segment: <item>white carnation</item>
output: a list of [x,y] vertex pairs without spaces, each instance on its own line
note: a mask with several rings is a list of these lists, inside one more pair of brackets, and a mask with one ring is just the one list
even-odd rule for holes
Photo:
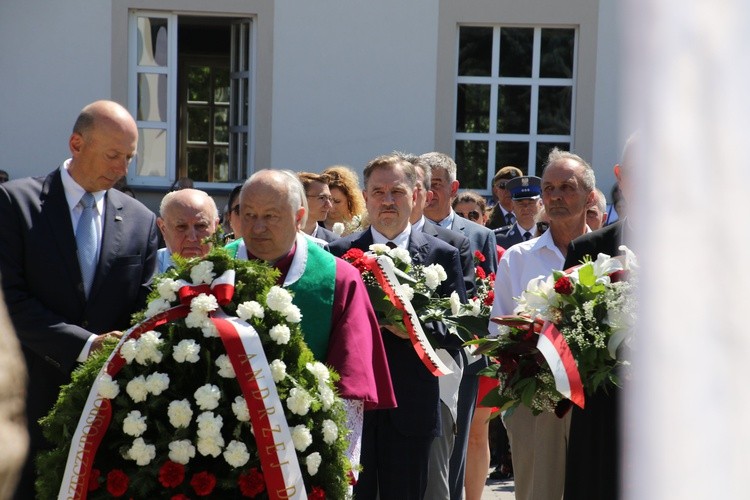
[[146,309],[145,314],[146,318],[150,318],[156,315],[169,309],[171,305],[170,302],[165,299],[161,298],[157,298],[149,302]]
[[219,337],[218,330],[212,321],[207,319],[202,328],[201,329],[204,337],[208,338]]
[[312,399],[308,392],[303,389],[297,388],[295,387],[290,390],[286,403],[289,410],[296,414],[303,416],[308,413],[312,402]]
[[149,393],[144,376],[140,375],[140,376],[135,377],[128,382],[126,386],[126,391],[133,401],[137,403],[145,401]]
[[154,395],[159,395],[165,390],[169,387],[170,380],[168,375],[164,373],[157,373],[150,374],[146,379],[146,385],[149,392]]
[[207,314],[203,312],[199,311],[190,311],[185,318],[185,323],[188,328],[197,328],[199,329],[203,327],[208,318]]
[[192,299],[190,305],[191,312],[192,311],[207,313],[218,309],[218,303],[216,297],[212,295],[202,293]]
[[322,363],[318,361],[314,361],[316,362],[306,364],[306,369],[312,373],[316,378],[319,383],[323,382],[327,382],[330,378],[330,373],[327,367]]
[[369,251],[378,255],[386,254],[387,256],[389,253],[390,249],[387,245],[383,244],[373,244],[369,246]]
[[215,277],[215,273],[213,273],[213,262],[205,260],[207,261],[202,261],[197,264],[191,269],[190,274],[191,280],[194,285],[207,284],[211,284],[211,283]]
[[340,222],[337,222],[333,224],[332,229],[332,233],[333,231],[336,235],[340,236],[344,233],[345,228],[344,224]]
[[300,310],[297,306],[292,304],[286,309],[283,313],[287,322],[295,324],[300,322],[302,318],[302,315]]
[[169,459],[174,462],[179,464],[186,465],[191,459],[195,457],[196,449],[189,440],[179,440],[177,441],[173,441],[169,443]]
[[192,339],[182,339],[173,349],[173,358],[179,363],[187,362],[191,363],[195,363],[199,361],[200,345]]
[[163,342],[163,341],[160,337],[160,333],[155,331],[147,331],[141,335],[139,339],[136,342],[136,348],[135,361],[144,366],[150,362],[160,363],[163,355],[159,349]]
[[275,359],[277,360],[272,361],[269,366],[271,371],[272,377],[275,383],[281,382],[286,376],[286,364],[279,359]]
[[216,365],[218,369],[218,373],[221,377],[226,378],[234,378],[236,377],[234,369],[230,360],[228,356],[222,353],[216,360]]
[[135,339],[130,339],[125,341],[120,348],[120,355],[125,359],[126,363],[130,364],[134,361],[137,351],[137,344]]
[[194,394],[195,399],[200,409],[205,410],[212,410],[218,407],[221,396],[220,390],[216,385],[210,384],[205,384],[197,389]]
[[135,437],[141,436],[147,430],[146,416],[142,416],[139,410],[134,410],[129,412],[125,419],[123,421],[123,432],[128,435]]
[[248,321],[253,318],[263,319],[264,315],[264,310],[261,304],[255,301],[247,301],[240,304],[237,308],[236,312],[238,317],[244,321]]
[[146,444],[143,438],[138,437],[134,441],[132,446],[126,453],[127,458],[136,461],[137,465],[142,466],[148,465],[156,456],[156,449],[154,445]]
[[388,252],[392,259],[395,261],[397,260],[408,266],[411,265],[412,260],[410,254],[406,249],[399,247],[392,249]]
[[338,437],[338,428],[335,422],[329,419],[325,419],[322,424],[322,430],[324,442],[329,445],[334,443]]
[[473,297],[469,300],[468,304],[470,308],[468,313],[472,316],[477,317],[481,312],[481,302],[477,297]]
[[288,326],[282,324],[278,324],[271,328],[269,332],[269,336],[278,344],[286,344],[289,342],[291,334],[290,330]]
[[242,467],[249,461],[250,455],[244,442],[233,440],[227,446],[223,456],[227,463],[234,468]]
[[234,414],[238,421],[242,422],[246,422],[250,421],[250,417],[249,412],[246,401],[243,396],[237,396],[231,406]]
[[100,377],[99,382],[99,395],[106,399],[113,399],[120,393],[120,388],[118,382],[114,381],[110,375],[106,373]]
[[439,286],[441,282],[447,279],[447,276],[442,266],[438,264],[432,264],[423,268],[423,272],[425,279],[425,283],[428,288],[433,291]]
[[211,456],[215,458],[221,454],[224,443],[223,439],[220,435],[216,436],[199,437],[197,443],[197,448],[199,453],[204,456]]
[[328,411],[333,404],[335,400],[335,395],[332,389],[326,385],[321,384],[319,387],[320,399],[322,403],[323,410]]
[[461,308],[461,300],[457,292],[453,291],[450,296],[449,301],[450,302],[451,314],[456,317],[459,313]]
[[294,446],[296,450],[302,452],[310,446],[313,442],[312,435],[309,429],[304,425],[297,425],[291,429],[291,435]]
[[192,419],[193,412],[187,399],[173,401],[169,404],[167,413],[171,424],[176,428],[184,428],[188,427]]
[[414,295],[414,291],[410,285],[403,283],[405,284],[400,284],[396,286],[396,287],[400,293],[406,300],[410,301],[413,299]]
[[322,460],[320,453],[314,452],[306,457],[306,464],[308,472],[312,477],[317,473]]
[[292,303],[292,295],[285,289],[278,286],[273,286],[269,291],[266,297],[266,305],[272,310],[278,312],[284,312]]
[[175,301],[177,298],[176,292],[180,289],[180,283],[170,278],[165,278],[160,280],[156,286],[156,288],[161,298],[166,301],[171,302]]
[[220,415],[215,415],[211,412],[202,412],[196,419],[198,426],[198,430],[197,434],[200,436],[210,436],[208,435],[220,436],[223,425],[223,417]]

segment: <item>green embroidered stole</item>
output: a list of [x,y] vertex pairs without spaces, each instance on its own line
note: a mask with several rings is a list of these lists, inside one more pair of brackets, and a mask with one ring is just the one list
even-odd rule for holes
[[[285,288],[293,292],[293,302],[300,310],[302,314],[301,324],[305,340],[317,360],[324,361],[327,353],[331,327],[333,301],[335,289],[336,263],[333,256],[304,237],[307,248],[307,260],[304,271],[299,279]],[[241,240],[239,239],[224,246],[233,258],[237,258],[237,254]],[[247,256],[240,256],[242,260]]]

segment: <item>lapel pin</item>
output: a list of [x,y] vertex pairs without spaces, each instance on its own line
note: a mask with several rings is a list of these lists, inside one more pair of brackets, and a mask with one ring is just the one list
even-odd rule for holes
[[121,221],[119,222],[123,221],[123,220],[122,216],[116,215],[114,218],[115,221]]

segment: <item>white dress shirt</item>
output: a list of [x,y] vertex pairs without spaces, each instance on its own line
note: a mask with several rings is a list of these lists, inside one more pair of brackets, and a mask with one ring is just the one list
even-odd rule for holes
[[391,241],[399,247],[403,249],[408,250],[409,240],[411,232],[411,224],[407,224],[406,228],[400,233],[391,239],[388,238],[381,233],[376,230],[373,226],[370,226],[374,244],[385,244],[390,241]]

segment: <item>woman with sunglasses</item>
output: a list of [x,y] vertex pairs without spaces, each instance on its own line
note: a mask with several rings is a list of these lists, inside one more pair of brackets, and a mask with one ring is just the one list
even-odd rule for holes
[[481,225],[485,225],[487,220],[486,205],[486,201],[484,197],[473,191],[463,191],[452,201],[452,206],[457,215],[464,218],[477,223]]

